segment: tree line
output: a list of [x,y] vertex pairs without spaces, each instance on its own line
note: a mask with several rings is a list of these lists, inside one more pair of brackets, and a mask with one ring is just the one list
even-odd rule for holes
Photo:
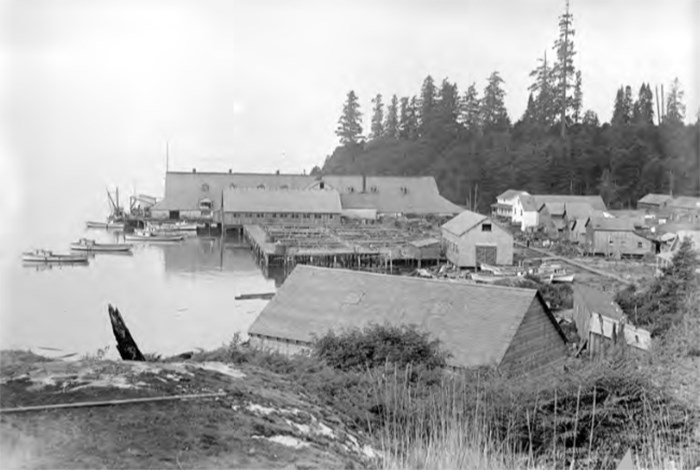
[[358,96],[351,90],[347,95],[336,133],[341,144],[315,172],[393,175],[434,175],[443,194],[455,202],[485,212],[498,194],[509,188],[523,189],[532,193],[601,194],[609,206],[614,208],[633,207],[638,199],[648,192],[700,195],[700,167],[698,163],[700,140],[700,112],[694,125],[685,125],[684,93],[678,78],[673,81],[667,93],[652,92],[650,84],[644,82],[635,95],[629,85],[620,86],[615,96],[609,123],[602,123],[594,111],[584,110],[581,74],[575,63],[573,16],[568,7],[559,19],[559,35],[552,48],[554,54],[550,60],[545,52],[532,69],[527,106],[522,116],[513,123],[505,107],[505,82],[498,71],[491,73],[481,91],[472,82],[462,94],[457,85],[445,78],[438,85],[430,74],[425,78],[417,95],[399,97],[394,93],[385,105],[382,93],[373,96],[369,134],[365,139]]

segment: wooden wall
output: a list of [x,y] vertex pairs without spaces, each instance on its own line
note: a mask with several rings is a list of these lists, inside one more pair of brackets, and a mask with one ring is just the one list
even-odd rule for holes
[[341,224],[341,214],[278,213],[242,213],[224,212],[224,223],[228,226],[257,225],[283,224],[288,225],[326,225]]
[[547,365],[555,366],[561,363],[568,353],[566,343],[558,331],[555,325],[546,313],[545,307],[538,298],[534,298],[514,336],[503,358],[499,368],[508,373],[525,373],[536,370],[546,369]]
[[653,252],[652,242],[630,231],[606,231],[596,230],[589,226],[586,237],[587,245],[589,252],[593,254],[603,254],[609,256],[641,256]]
[[[446,257],[451,263],[459,267],[466,267],[471,268],[476,267],[476,245],[497,246],[497,258],[496,263],[500,265],[512,265],[513,261],[513,239],[512,235],[488,219],[459,237],[444,229],[442,231],[444,241]],[[481,231],[483,223],[490,223],[492,228],[490,232]]]

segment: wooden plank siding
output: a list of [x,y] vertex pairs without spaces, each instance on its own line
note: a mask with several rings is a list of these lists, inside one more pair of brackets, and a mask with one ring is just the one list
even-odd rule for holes
[[549,318],[545,308],[538,296],[534,298],[514,336],[498,368],[509,373],[527,373],[544,368],[553,367],[562,362],[568,353],[565,340]]
[[312,225],[332,225],[341,223],[341,216],[338,214],[322,214],[300,213],[256,213],[244,212],[240,213],[228,212],[224,212],[224,222],[226,226],[261,225],[281,224],[288,225],[301,225],[305,226]]
[[642,237],[631,231],[610,231],[596,230],[589,226],[586,235],[587,250],[592,254],[600,254],[617,257],[624,256],[642,256],[649,253],[653,253],[653,245],[651,241]]
[[[477,261],[476,256],[477,250],[477,246],[489,247],[495,247],[497,250],[495,263],[501,265],[512,265],[513,261],[513,239],[511,234],[487,218],[485,221],[460,236],[458,236],[445,229],[442,230],[446,255],[449,261],[456,266],[471,268],[477,267]],[[484,224],[491,224],[491,231],[485,231],[482,229]]]

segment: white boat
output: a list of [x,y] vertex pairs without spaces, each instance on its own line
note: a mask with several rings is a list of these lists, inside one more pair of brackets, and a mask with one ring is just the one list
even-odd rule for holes
[[504,278],[498,276],[492,275],[487,275],[476,273],[471,273],[470,277],[474,281],[478,283],[492,284]]
[[180,241],[184,239],[184,235],[161,233],[150,231],[138,231],[132,234],[126,234],[125,239],[129,241],[138,241],[161,242],[173,242]]
[[23,262],[42,263],[87,263],[88,259],[87,255],[81,254],[72,254],[68,255],[64,254],[55,254],[49,250],[38,249],[40,250],[34,250],[30,252],[24,252],[22,256]]
[[125,226],[124,222],[108,222],[86,221],[86,228],[95,228],[113,230],[123,230]]
[[552,274],[549,279],[551,283],[572,283],[574,282],[575,274],[570,274],[558,275]]
[[98,243],[91,239],[82,238],[76,242],[70,244],[71,250],[77,251],[96,252],[127,252],[131,251],[131,244],[114,244]]
[[499,266],[491,265],[484,263],[480,263],[479,266],[482,271],[490,272],[496,276],[514,276],[523,274],[525,270],[516,266]]

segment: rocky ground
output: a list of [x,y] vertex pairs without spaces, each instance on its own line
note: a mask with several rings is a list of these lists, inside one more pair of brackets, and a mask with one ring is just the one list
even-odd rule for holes
[[[0,354],[0,437],[3,468],[368,468],[376,465],[378,455],[364,436],[344,426],[344,419],[336,412],[292,391],[293,387],[281,376],[253,366],[237,368],[218,362],[136,362],[89,360],[74,361],[46,360],[30,353],[4,352]],[[182,395],[208,394],[198,398],[86,407],[19,411],[14,409],[21,407]]]

